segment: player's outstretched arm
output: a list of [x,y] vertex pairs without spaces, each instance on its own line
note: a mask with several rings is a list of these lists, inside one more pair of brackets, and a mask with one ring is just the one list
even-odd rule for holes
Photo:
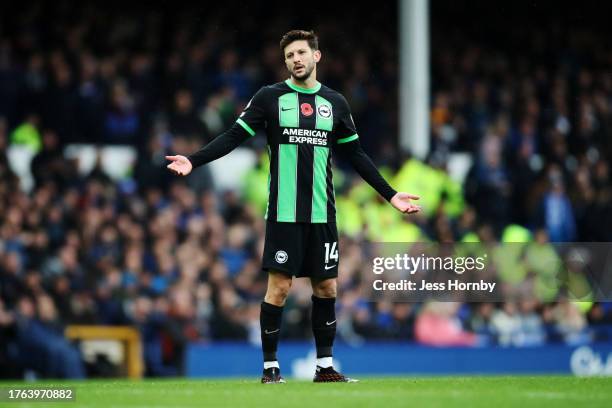
[[175,155],[165,157],[172,162],[167,165],[168,169],[177,175],[186,176],[195,168],[215,160],[228,154],[246,140],[256,134],[256,130],[264,127],[266,120],[264,107],[267,103],[265,86],[256,93],[243,112],[231,128],[214,139],[198,151],[188,156]]
[[403,192],[398,192],[393,189],[382,176],[372,161],[362,148],[358,140],[356,139],[347,143],[337,145],[337,149],[341,154],[347,158],[359,175],[396,209],[404,213],[410,214],[419,212],[421,208],[417,205],[413,204],[410,200],[418,200],[419,196]]
[[172,162],[167,165],[168,169],[177,175],[184,176],[188,175],[194,168],[205,164],[224,156],[229,153],[251,136],[241,125],[234,124],[231,128],[214,139],[204,147],[189,156],[173,155],[164,157]]
[[359,137],[352,117],[350,113],[350,108],[345,98],[341,94],[336,100],[339,113],[339,119],[336,131],[337,136],[334,146],[337,151],[348,159],[353,167],[361,177],[395,208],[401,212],[410,214],[418,212],[421,208],[410,201],[416,200],[420,197],[403,192],[398,192],[392,188],[382,176],[372,161],[362,148],[359,141]]

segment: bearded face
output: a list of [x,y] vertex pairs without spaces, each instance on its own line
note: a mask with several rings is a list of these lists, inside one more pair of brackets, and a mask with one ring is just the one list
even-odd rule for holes
[[311,49],[306,40],[299,40],[293,42],[285,47],[285,61],[287,68],[292,76],[299,81],[303,81],[309,78],[315,69],[316,68],[316,64],[320,59],[320,51]]
[[310,77],[316,65],[313,59],[303,64],[298,64],[294,65],[293,69],[291,72],[291,74],[294,78],[302,81]]

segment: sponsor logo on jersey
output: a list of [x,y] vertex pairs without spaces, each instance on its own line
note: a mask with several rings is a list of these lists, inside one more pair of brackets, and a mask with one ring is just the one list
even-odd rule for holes
[[283,135],[298,136],[316,137],[321,138],[327,138],[328,131],[316,130],[307,129],[293,128],[285,128],[283,131]]
[[314,111],[312,107],[309,103],[302,103],[300,106],[301,112],[304,116],[308,117],[312,115]]
[[317,109],[318,115],[325,119],[330,118],[332,113],[331,108],[330,106],[326,105],[322,104],[324,105],[319,105]]
[[306,129],[292,128],[285,128],[283,131],[283,135],[289,135],[289,143],[302,143],[318,145],[323,146],[328,146],[327,137],[328,133],[327,131]]
[[278,250],[275,255],[275,259],[277,263],[282,264],[286,263],[288,259],[288,255],[285,251],[281,250]]

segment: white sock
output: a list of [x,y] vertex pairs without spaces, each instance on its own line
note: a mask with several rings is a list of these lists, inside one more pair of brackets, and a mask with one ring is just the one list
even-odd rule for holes
[[332,357],[325,357],[321,358],[317,358],[316,361],[316,365],[322,368],[326,368],[331,367],[333,366],[332,359]]
[[264,369],[273,368],[279,368],[279,364],[278,361],[265,361],[264,364]]

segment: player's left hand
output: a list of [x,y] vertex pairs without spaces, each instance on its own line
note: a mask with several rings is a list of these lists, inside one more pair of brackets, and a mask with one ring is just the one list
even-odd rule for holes
[[403,192],[397,192],[392,198],[390,202],[396,209],[404,213],[409,214],[416,213],[420,211],[421,207],[410,202],[410,200],[417,200],[421,197]]

